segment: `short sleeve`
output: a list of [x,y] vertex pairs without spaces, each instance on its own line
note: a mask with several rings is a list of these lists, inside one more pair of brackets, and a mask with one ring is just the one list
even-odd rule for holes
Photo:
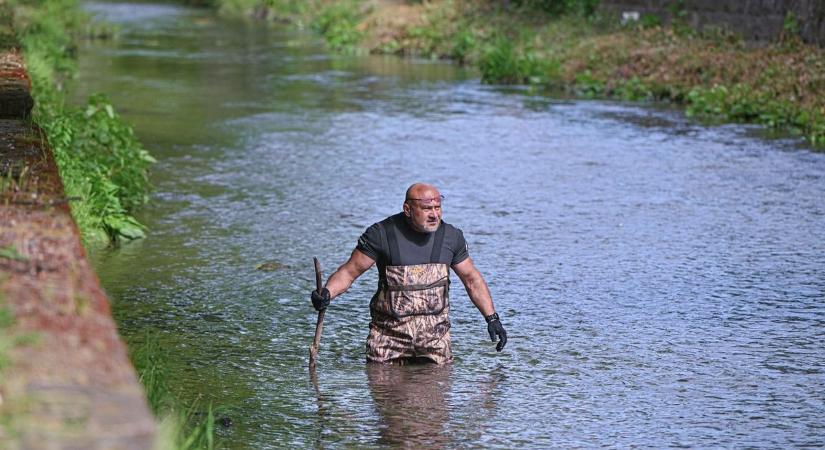
[[460,263],[468,258],[469,256],[468,246],[461,230],[456,228],[457,233],[456,238],[456,243],[454,248],[453,257],[451,262],[451,266]]
[[379,225],[376,223],[366,229],[364,233],[359,237],[356,249],[363,253],[375,261],[377,261],[381,252],[381,239]]

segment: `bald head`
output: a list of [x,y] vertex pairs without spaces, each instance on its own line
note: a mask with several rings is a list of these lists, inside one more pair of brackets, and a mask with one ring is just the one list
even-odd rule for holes
[[440,193],[434,185],[423,183],[415,183],[407,189],[405,197],[405,202],[412,200],[426,201],[431,200],[440,199]]
[[415,230],[422,233],[431,233],[437,230],[440,225],[442,216],[441,205],[441,194],[435,186],[424,183],[415,183],[408,188],[403,206],[404,213],[411,227]]

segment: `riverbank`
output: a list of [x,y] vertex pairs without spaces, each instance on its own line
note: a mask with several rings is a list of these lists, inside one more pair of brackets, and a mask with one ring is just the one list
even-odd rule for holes
[[336,51],[393,54],[407,56],[450,59],[480,68],[484,83],[526,84],[589,98],[616,98],[634,101],[669,101],[685,106],[687,114],[704,120],[758,123],[776,130],[798,134],[818,148],[825,144],[825,54],[821,48],[801,42],[798,25],[789,15],[781,40],[755,48],[734,35],[717,29],[699,33],[680,20],[679,10],[674,11],[676,19],[667,25],[651,15],[626,24],[595,9],[595,2],[569,1],[567,10],[550,12],[519,2],[479,0],[416,2],[381,0],[305,1],[216,0],[216,5],[223,13],[286,21],[318,31]]
[[64,189],[54,151],[44,130],[30,119],[33,105],[31,77],[15,31],[12,10],[4,3],[0,3],[0,102],[3,106],[0,116],[0,274],[0,448],[152,448],[155,440],[155,425],[142,390],[111,315],[108,300],[89,264],[69,204],[72,200]]
[[80,230],[85,245],[99,246],[144,236],[144,227],[133,218],[133,211],[147,201],[149,188],[147,170],[154,160],[135,137],[132,130],[103,95],[93,95],[84,107],[72,107],[66,104],[65,84],[75,73],[75,40],[83,38],[95,38],[112,34],[109,28],[93,25],[75,0],[50,0],[42,2],[30,2],[22,0],[4,0],[16,38],[25,57],[34,105],[30,119],[44,131],[52,147],[68,197],[72,199],[71,212]]
[[67,107],[63,82],[73,74],[73,43],[79,31],[96,33],[73,0],[51,0],[44,2],[0,2],[0,208],[0,448],[131,448],[182,449],[215,447],[211,407],[205,416],[194,405],[181,405],[164,382],[162,350],[140,346],[128,354],[111,314],[110,303],[90,265],[84,247],[102,245],[143,236],[143,227],[128,214],[145,201],[148,185],[145,169],[153,160],[140,145],[129,127],[102,96],[93,96],[84,109]]

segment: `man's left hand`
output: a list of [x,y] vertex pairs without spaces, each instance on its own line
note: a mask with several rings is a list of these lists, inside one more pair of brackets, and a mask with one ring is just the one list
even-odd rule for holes
[[496,350],[500,352],[505,346],[507,342],[507,334],[500,321],[498,314],[496,313],[484,318],[488,324],[488,332],[492,342],[496,342],[498,336],[498,343],[496,346]]

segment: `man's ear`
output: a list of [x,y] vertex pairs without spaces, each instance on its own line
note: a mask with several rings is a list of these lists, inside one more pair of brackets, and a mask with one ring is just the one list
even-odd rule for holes
[[408,203],[406,202],[404,202],[403,207],[403,211],[406,217],[411,217],[410,207]]

